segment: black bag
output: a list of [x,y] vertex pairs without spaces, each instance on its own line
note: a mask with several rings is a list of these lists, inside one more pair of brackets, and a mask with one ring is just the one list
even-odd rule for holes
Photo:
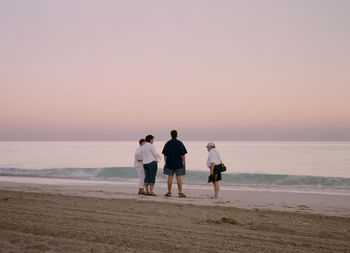
[[220,165],[220,172],[225,172],[226,171],[226,167],[222,162]]
[[[220,172],[225,172],[226,170],[226,165],[225,167],[224,163],[222,163],[221,159],[219,156],[221,163],[219,166],[220,166]],[[214,151],[218,154],[216,150]]]

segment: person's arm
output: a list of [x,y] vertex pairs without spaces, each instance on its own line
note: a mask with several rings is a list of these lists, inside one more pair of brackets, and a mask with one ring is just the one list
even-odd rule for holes
[[215,166],[215,163],[211,163],[210,166],[210,174],[213,175],[214,174],[213,170]]
[[212,175],[214,174],[213,169],[214,171],[215,163],[213,157],[213,151],[210,151],[209,154],[208,159],[208,163],[210,171],[211,176]]
[[187,153],[187,151],[183,143],[181,141],[181,151],[182,155],[181,156],[182,162],[184,166],[186,165],[186,161],[185,156]]
[[154,157],[155,157],[157,161],[158,163],[158,159],[161,160],[161,157],[158,153],[152,143],[151,150],[151,151]]
[[187,154],[187,151],[183,143],[182,142],[182,146],[183,152],[182,150],[183,154],[183,155]]
[[163,157],[164,155],[164,159],[165,165],[167,163],[168,149],[168,141],[164,146],[162,151]]
[[163,153],[164,159],[165,165],[167,161],[168,150],[167,152],[168,149],[167,146],[167,143],[166,143],[163,148],[162,155]]

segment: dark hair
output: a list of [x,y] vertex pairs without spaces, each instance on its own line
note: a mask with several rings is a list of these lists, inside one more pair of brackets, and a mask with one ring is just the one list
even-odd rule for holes
[[172,130],[171,132],[171,136],[173,139],[177,138],[177,131],[176,130]]
[[140,139],[139,141],[139,145],[140,145],[147,140],[143,139]]
[[146,142],[150,142],[153,138],[154,140],[154,136],[150,135],[147,135],[145,138]]

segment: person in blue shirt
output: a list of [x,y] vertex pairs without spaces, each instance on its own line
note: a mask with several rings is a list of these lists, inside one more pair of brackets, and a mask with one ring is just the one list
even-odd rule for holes
[[164,195],[169,198],[171,195],[172,182],[174,174],[176,174],[177,183],[179,192],[178,195],[180,197],[186,197],[182,190],[182,185],[181,176],[185,175],[185,163],[186,165],[185,155],[188,153],[184,145],[181,141],[177,140],[177,131],[172,129],[171,134],[172,139],[167,142],[164,147],[162,153],[164,156],[164,162],[165,162],[163,174],[168,175],[168,179],[167,183],[168,187],[168,192]]

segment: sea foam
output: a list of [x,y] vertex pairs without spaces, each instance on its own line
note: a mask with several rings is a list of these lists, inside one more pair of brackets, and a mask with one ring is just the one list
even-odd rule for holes
[[[325,177],[298,175],[255,174],[245,173],[223,173],[222,185],[233,186],[261,187],[278,188],[316,189],[343,190],[350,191],[350,178],[330,177]],[[131,167],[109,167],[107,168],[58,168],[34,170],[32,169],[8,168],[0,168],[0,175],[7,176],[22,176],[48,178],[65,178],[91,180],[120,181],[137,181],[137,173],[135,168]],[[182,178],[186,184],[207,184],[207,180],[209,172],[192,170],[187,170],[186,175]],[[162,173],[162,169],[158,169],[157,182],[166,182],[166,176]]]

